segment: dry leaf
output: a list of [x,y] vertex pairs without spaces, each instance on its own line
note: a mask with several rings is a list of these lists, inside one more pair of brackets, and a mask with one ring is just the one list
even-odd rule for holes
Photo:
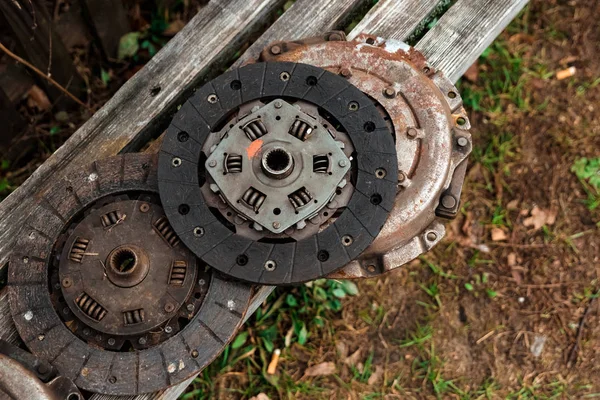
[[324,376],[334,374],[336,371],[336,365],[332,362],[324,362],[311,367],[306,369],[304,376],[306,377],[313,376]]
[[177,19],[170,23],[168,27],[163,31],[163,35],[170,37],[175,36],[178,32],[182,30],[185,25],[185,22],[179,19]]
[[27,95],[28,96],[27,101],[27,105],[32,108],[34,107],[41,111],[45,111],[51,107],[51,104],[47,96],[43,90],[39,86],[36,85],[32,86]]
[[477,81],[479,73],[479,67],[477,62],[475,62],[475,63],[471,65],[463,75],[468,81],[473,82],[473,83]]
[[543,210],[536,206],[531,212],[531,216],[527,218],[523,221],[524,226],[528,227],[532,227],[536,230],[540,228],[545,225],[553,225],[556,220],[556,211],[552,210]]
[[376,366],[375,369],[375,370],[369,378],[367,383],[369,384],[367,385],[373,385],[377,383],[383,375],[383,370],[380,366]]
[[492,241],[503,241],[508,239],[508,237],[504,231],[502,229],[498,228],[493,228],[491,231],[491,235]]
[[507,259],[508,266],[512,266],[511,267],[516,265],[517,259],[516,253],[510,253],[507,258]]
[[518,209],[519,202],[520,201],[516,199],[507,203],[507,207],[506,205],[507,210],[514,210]]
[[270,398],[264,393],[260,393],[256,396],[254,396],[249,399],[251,400],[270,400]]
[[358,350],[344,360],[344,362],[347,366],[348,365],[352,366],[357,364],[361,356],[361,351],[359,348]]

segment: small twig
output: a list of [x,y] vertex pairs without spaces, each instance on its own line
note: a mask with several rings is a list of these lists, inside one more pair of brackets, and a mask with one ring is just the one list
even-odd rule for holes
[[110,233],[113,228],[124,221],[126,219],[126,215],[124,213],[115,223],[106,228],[108,233]]
[[[571,350],[567,359],[567,365],[569,369],[576,364],[579,352],[579,347],[583,334],[584,327],[586,319],[593,304],[597,297],[593,297],[588,303],[586,307],[583,315],[580,320],[577,331],[576,341]],[[600,290],[595,293],[600,293]]]
[[24,59],[13,53],[0,42],[0,50],[4,51],[8,56],[30,68],[34,72],[48,81],[54,86],[78,104],[86,109],[91,110],[88,106],[75,96],[53,79],[45,74],[33,65]]

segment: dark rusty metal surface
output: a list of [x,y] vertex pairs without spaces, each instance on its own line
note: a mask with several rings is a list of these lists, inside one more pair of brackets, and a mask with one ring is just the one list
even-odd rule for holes
[[0,398],[6,398],[16,400],[83,400],[83,397],[73,382],[63,376],[57,376],[56,370],[46,362],[23,350],[0,339]]
[[[19,334],[26,345],[39,359],[47,362],[63,376],[87,391],[117,395],[134,395],[156,391],[180,382],[196,374],[216,357],[233,337],[243,320],[252,292],[251,286],[224,280],[210,269],[203,279],[204,267],[196,262],[197,269],[192,290],[183,303],[168,294],[167,286],[181,278],[181,269],[172,274],[177,263],[159,266],[153,264],[154,251],[170,254],[169,246],[178,247],[185,260],[190,260],[190,253],[164,230],[164,224],[157,223],[162,212],[157,201],[156,156],[128,154],[94,163],[76,175],[65,178],[46,193],[43,200],[21,232],[9,267],[8,284],[11,313]],[[168,319],[156,328],[148,328],[146,335],[108,335],[95,328],[93,319],[82,316],[75,318],[73,311],[79,295],[68,296],[68,289],[77,287],[78,281],[105,269],[98,259],[109,264],[114,255],[117,268],[126,257],[117,254],[123,247],[130,250],[143,249],[148,259],[139,258],[142,268],[147,262],[149,267],[143,279],[136,275],[115,284],[108,276],[98,278],[94,285],[108,292],[109,282],[117,299],[120,291],[130,290],[135,297],[135,288],[156,279],[149,289],[157,292],[145,294],[147,301],[172,297],[172,307],[164,307],[157,320]],[[115,238],[103,247],[96,248],[94,243],[102,234],[86,237],[79,234],[78,227],[82,221],[81,229],[110,229]],[[66,261],[70,268],[77,264],[79,269],[67,269],[69,274],[60,276],[60,263]],[[91,309],[86,299],[82,307],[98,320],[102,313]],[[93,272],[81,267],[89,261],[99,269]],[[101,321],[110,314],[109,299],[103,297],[106,313]],[[139,237],[127,232],[128,217]],[[133,337],[146,349],[140,350],[131,342]],[[136,223],[134,207],[144,216]],[[85,217],[92,218],[98,225],[88,224]],[[102,218],[111,211],[118,211],[114,215]],[[118,204],[117,210],[105,206]],[[199,287],[208,287],[204,295]],[[152,274],[155,266],[160,273]]]
[[328,41],[321,37],[297,41],[276,43],[280,51],[275,54],[270,50],[274,44],[267,46],[261,54],[261,61],[281,61],[307,63],[340,75],[372,98],[393,129],[398,160],[398,191],[393,209],[384,227],[372,244],[360,257],[329,277],[336,278],[353,278],[370,277],[397,268],[432,248],[445,235],[444,222],[437,217],[453,218],[460,208],[460,193],[463,183],[467,157],[471,150],[470,124],[456,88],[443,74],[429,65],[421,53],[404,43],[368,35],[360,35],[354,40]]

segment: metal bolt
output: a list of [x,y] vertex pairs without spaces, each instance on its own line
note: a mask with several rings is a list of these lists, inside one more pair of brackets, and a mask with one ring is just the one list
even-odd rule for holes
[[404,182],[406,179],[407,178],[405,173],[401,171],[398,174],[398,181],[400,182]]
[[197,358],[199,356],[199,352],[197,350],[193,350],[191,353],[191,355],[193,358]]
[[208,164],[209,164],[209,167],[215,167],[217,165],[217,161],[215,160],[210,160]]
[[281,47],[278,45],[273,45],[270,50],[273,55],[279,55],[281,52]]
[[33,316],[33,312],[31,311],[27,311],[24,315],[25,320],[29,321],[32,320]]
[[332,33],[329,37],[329,41],[341,41],[343,40],[342,36],[338,33]]
[[62,311],[63,311],[64,314],[69,314],[70,311],[68,307],[64,307]]
[[182,164],[182,160],[178,157],[174,157],[171,163],[173,167],[178,167]]
[[281,225],[280,222],[276,221],[272,223],[273,228],[275,229],[279,229]]
[[138,339],[138,343],[141,345],[145,345],[147,343],[147,339],[145,337],[141,337]]
[[407,132],[407,136],[412,139],[416,138],[418,134],[418,133],[417,129],[413,128],[409,128]]
[[205,281],[204,279],[200,279],[198,282],[198,283],[200,286],[204,286],[206,282]]
[[341,167],[346,167],[347,165],[347,161],[342,159],[342,160],[339,161],[338,165]]
[[165,312],[169,313],[173,311],[174,311],[175,307],[172,303],[166,303],[164,307]]
[[172,333],[173,329],[171,326],[166,326],[164,330],[166,334],[167,333],[168,334]]
[[150,208],[149,204],[145,203],[142,203],[139,208],[142,213],[146,213],[147,212],[151,209]]
[[280,79],[283,81],[288,81],[290,78],[290,74],[287,72],[282,72],[280,75]]
[[195,227],[193,231],[194,236],[199,237],[203,236],[204,234],[204,229],[201,227]]
[[109,338],[107,341],[108,345],[113,346],[116,344],[116,340],[113,338]]
[[42,375],[43,375],[47,374],[50,371],[47,365],[43,364],[40,364],[37,368],[38,373]]
[[359,109],[359,104],[357,102],[353,101],[352,100],[349,104],[348,109],[351,111],[355,111]]
[[352,75],[352,73],[350,69],[348,68],[342,68],[340,71],[340,75],[345,78],[350,78]]
[[431,231],[427,233],[426,237],[428,241],[435,241],[437,238],[437,233],[432,231]]
[[389,98],[393,98],[396,96],[396,92],[394,88],[390,87],[388,87],[384,89],[383,93],[385,97]]
[[194,311],[195,307],[193,303],[192,305],[191,303],[187,305],[186,308],[189,312],[190,312]]
[[383,168],[378,168],[377,170],[376,168],[375,174],[378,179],[382,179],[387,175],[387,171]]
[[442,202],[441,202],[443,206],[444,207],[448,209],[452,209],[456,206],[457,202],[455,198],[453,196],[449,195],[445,195],[442,199]]
[[207,101],[212,104],[215,104],[218,100],[218,98],[216,94],[211,94],[207,97]]
[[117,382],[117,378],[113,376],[112,376],[107,380],[112,384],[113,384]]
[[274,106],[276,109],[280,109],[282,106],[283,105],[281,101],[278,100],[274,102]]
[[22,258],[23,263],[27,264],[29,261],[29,257],[26,256]]
[[457,142],[460,147],[464,147],[468,145],[468,139],[464,137],[459,137],[457,140]]
[[71,287],[72,283],[71,279],[69,278],[64,278],[62,281],[62,286],[66,288],[67,288]]
[[349,246],[353,243],[353,239],[352,236],[348,235],[346,235],[342,237],[342,244],[347,247],[348,246]]

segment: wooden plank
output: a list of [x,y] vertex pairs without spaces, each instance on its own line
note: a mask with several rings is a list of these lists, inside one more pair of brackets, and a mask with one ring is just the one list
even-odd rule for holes
[[121,88],[110,101],[89,120],[31,176],[27,181],[0,204],[0,265],[4,265],[10,254],[14,238],[44,190],[67,174],[94,160],[114,155],[125,150],[136,150],[154,134],[160,132],[164,126],[156,120],[185,99],[185,91],[190,89],[211,71],[216,71],[249,35],[262,24],[265,18],[281,5],[284,0],[214,0],[204,7],[177,36],[170,41],[150,62]]
[[93,29],[96,38],[105,57],[115,59],[117,58],[120,38],[131,30],[125,9],[122,0],[81,0],[84,12]]
[[[46,6],[39,0],[26,1],[22,0],[8,2],[4,1],[0,2],[0,11],[3,15],[7,25],[12,32],[18,44],[19,53],[41,71],[48,73],[61,85],[78,97],[82,97],[85,92],[83,80],[78,74],[73,63],[70,55],[52,25],[51,18],[47,11]],[[63,93],[43,79],[36,77],[40,85],[52,100],[56,101],[60,99],[58,106],[72,106],[74,103],[66,98]]]
[[435,8],[440,2],[440,0],[407,0],[403,1],[391,0],[380,0],[365,16],[356,26],[348,36],[351,40],[361,33],[366,33],[389,39],[406,40],[415,30],[419,25]]
[[328,31],[343,28],[344,24],[354,12],[367,4],[370,0],[341,0],[329,1],[297,0],[278,20],[247,49],[241,58],[234,63],[233,68],[237,68],[250,59],[256,59],[264,48],[272,41],[293,40],[319,35]]
[[416,48],[423,52],[433,66],[441,70],[451,81],[456,82],[481,54],[519,13],[529,1],[527,0],[458,0],[440,19],[436,25],[417,43]]

